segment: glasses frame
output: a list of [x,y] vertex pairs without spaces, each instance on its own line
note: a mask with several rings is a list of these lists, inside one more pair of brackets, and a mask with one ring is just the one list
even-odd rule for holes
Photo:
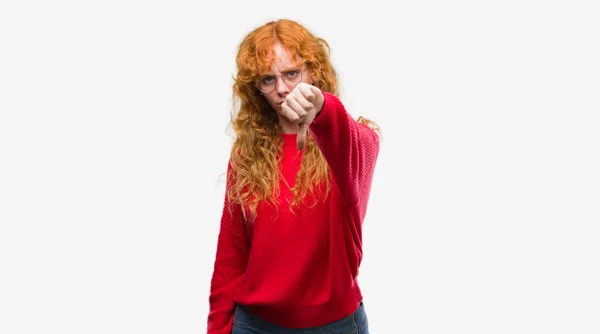
[[[276,80],[274,85],[273,86],[270,90],[266,91],[261,90],[259,86],[259,80],[261,79],[260,77],[255,81],[255,85],[258,90],[263,93],[267,94],[271,92],[276,88],[279,83],[279,80]],[[308,65],[304,63],[301,64],[301,66],[305,67],[300,71],[299,76],[299,80],[294,85],[294,86],[301,82],[303,77],[303,73],[305,72],[308,67]],[[278,75],[268,75],[268,77],[274,77],[277,79],[278,77],[282,77],[282,73]],[[287,84],[286,80],[282,78],[281,80],[289,87],[291,88],[289,84]]]

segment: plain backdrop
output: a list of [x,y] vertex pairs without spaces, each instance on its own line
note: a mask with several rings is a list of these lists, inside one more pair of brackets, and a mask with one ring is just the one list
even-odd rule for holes
[[236,48],[246,33],[272,19],[293,18],[330,43],[334,65],[340,74],[341,98],[350,114],[374,119],[384,132],[364,230],[364,258],[359,277],[372,333],[600,333],[600,136],[599,132],[600,53],[599,12],[593,1],[369,1],[363,2],[299,1],[118,1],[3,1],[0,5],[0,333],[205,333],[209,291],[224,193],[224,177],[233,132],[228,128]]

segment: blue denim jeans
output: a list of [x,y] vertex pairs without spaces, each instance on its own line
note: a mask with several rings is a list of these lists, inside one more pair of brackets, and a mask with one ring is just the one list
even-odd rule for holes
[[322,326],[302,329],[291,329],[278,326],[258,317],[242,306],[237,306],[235,310],[232,334],[324,334],[368,334],[368,321],[362,301],[359,308],[352,314],[337,321]]

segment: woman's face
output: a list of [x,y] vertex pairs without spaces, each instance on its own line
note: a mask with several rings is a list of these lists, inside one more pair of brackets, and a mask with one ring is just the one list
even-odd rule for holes
[[281,104],[285,101],[285,97],[290,93],[299,82],[311,83],[311,78],[312,70],[300,62],[300,57],[296,57],[278,43],[274,45],[275,58],[271,65],[270,72],[263,73],[258,77],[257,85],[268,102],[276,111],[281,111]]

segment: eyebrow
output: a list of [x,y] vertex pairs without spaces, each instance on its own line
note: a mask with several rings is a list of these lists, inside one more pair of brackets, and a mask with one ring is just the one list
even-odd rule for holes
[[[282,71],[280,72],[284,72],[292,70],[298,70],[301,68],[302,64],[297,64],[299,65],[288,66],[290,67],[284,67]],[[266,73],[260,74],[260,76],[272,76],[275,74],[271,71]]]

